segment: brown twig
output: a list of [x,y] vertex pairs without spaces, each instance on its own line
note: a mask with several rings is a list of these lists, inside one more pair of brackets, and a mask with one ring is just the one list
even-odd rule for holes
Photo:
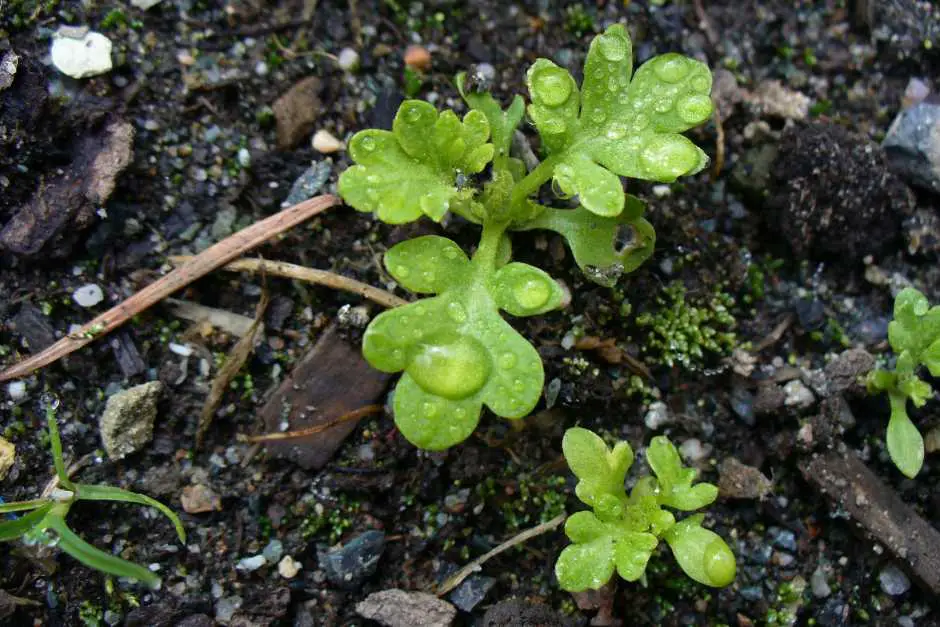
[[553,530],[563,523],[567,519],[567,514],[560,514],[551,520],[522,532],[469,563],[452,576],[443,582],[436,592],[437,596],[443,596],[458,586],[462,581],[475,572],[488,560],[505,551],[534,537]]
[[340,203],[339,198],[331,195],[323,195],[292,206],[230,236],[194,257],[170,273],[83,326],[76,332],[67,336],[40,352],[0,372],[0,382],[24,376],[65,356],[120,327],[125,322],[176,291],[229,262],[262,243],[325,210]]
[[781,339],[786,330],[791,326],[794,321],[794,314],[788,314],[781,322],[777,324],[771,332],[751,349],[751,352],[755,354],[771,346]]
[[[283,262],[255,259],[241,259],[226,265],[223,270],[238,272],[264,272],[270,276],[277,276],[299,280],[357,294],[387,308],[392,308],[404,305],[409,302],[379,288],[331,272]],[[192,257],[186,256],[175,256],[169,258],[170,263],[176,264],[188,261]]]
[[365,406],[343,415],[336,419],[306,428],[293,431],[271,433],[254,436],[237,435],[239,442],[254,443],[301,438],[316,434],[334,427],[345,422],[357,420],[372,414],[381,413],[384,409],[383,405],[374,404]]
[[710,173],[710,177],[712,181],[716,180],[720,175],[725,163],[725,136],[721,114],[719,107],[715,105],[713,113],[713,119],[716,129],[716,150],[715,161]]

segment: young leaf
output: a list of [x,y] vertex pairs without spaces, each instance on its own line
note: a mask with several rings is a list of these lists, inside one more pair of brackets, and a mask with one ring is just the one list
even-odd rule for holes
[[611,218],[599,216],[581,207],[571,210],[563,210],[547,208],[532,220],[513,229],[518,230],[545,229],[559,233],[567,241],[576,262],[588,278],[597,283],[609,287],[615,285],[620,276],[632,272],[652,255],[655,245],[655,230],[642,216],[645,205],[637,198],[627,194],[626,207],[618,216]]
[[549,61],[540,58],[528,71],[527,81],[532,99],[529,113],[541,136],[546,150],[555,163],[554,179],[563,190],[579,196],[584,207],[593,213],[609,217],[618,215],[624,206],[623,190],[618,175],[670,183],[679,176],[694,173],[704,168],[708,160],[704,152],[679,133],[702,123],[711,116],[711,73],[703,63],[678,55],[670,54],[654,58],[641,67],[631,81],[632,49],[628,33],[622,25],[614,25],[592,42],[586,62],[581,95],[570,73]]
[[77,560],[85,565],[105,573],[120,577],[126,577],[135,579],[153,588],[157,587],[160,582],[160,578],[148,569],[100,550],[83,540],[68,527],[63,517],[51,511],[43,522],[45,527],[54,531],[58,538],[57,546]]
[[19,538],[36,527],[50,510],[53,504],[52,502],[46,500],[45,504],[16,519],[6,520],[0,523],[0,541],[10,541]]
[[452,111],[437,112],[433,105],[424,101],[408,100],[401,105],[395,118],[392,131],[371,129],[359,132],[350,140],[349,152],[352,159],[358,164],[345,170],[339,180],[339,193],[348,204],[359,211],[372,212],[383,222],[398,224],[413,221],[425,214],[439,222],[448,210],[451,200],[460,193],[455,183],[458,174],[474,174],[480,172],[493,157],[493,145],[485,142],[489,136],[489,124],[485,115],[478,111],[468,112],[462,123]]
[[692,482],[698,474],[695,469],[683,467],[680,456],[674,445],[664,436],[656,436],[652,440],[647,452],[647,459],[660,484],[661,492],[658,498],[662,504],[684,511],[693,511],[714,502],[718,494],[717,486],[707,483],[700,483],[693,486]]
[[577,592],[589,589],[598,589],[609,581],[615,568],[621,577],[629,581],[635,581],[641,577],[651,554],[658,544],[656,537],[648,533],[637,533],[624,530],[613,524],[601,522],[592,512],[582,511],[571,515],[565,525],[565,533],[573,543],[562,551],[556,563],[555,573],[561,587],[568,591]]
[[735,579],[736,567],[734,555],[723,539],[712,531],[701,527],[702,515],[695,515],[678,522],[664,536],[681,568],[692,579],[706,585],[714,587],[723,587],[728,585]]
[[176,513],[164,504],[148,496],[110,486],[100,485],[77,484],[76,487],[79,500],[115,501],[143,505],[155,508],[170,520],[174,527],[181,543],[185,543],[186,535],[182,523]]
[[567,430],[563,438],[562,447],[565,458],[572,471],[580,480],[576,488],[576,494],[581,501],[593,508],[602,495],[611,495],[623,498],[625,476],[633,462],[634,456],[628,442],[619,442],[611,451],[599,436],[587,429],[576,427]]
[[459,73],[456,78],[457,87],[460,94],[471,108],[484,114],[489,122],[494,150],[494,164],[498,166],[508,159],[512,136],[525,114],[525,104],[522,98],[518,95],[514,97],[509,107],[504,111],[490,93],[466,90],[466,73]]
[[925,450],[924,441],[920,433],[908,416],[906,409],[907,397],[896,393],[888,393],[891,405],[891,413],[886,435],[887,448],[892,461],[903,474],[910,478],[914,478],[920,471],[923,465]]
[[448,286],[457,281],[469,270],[469,261],[466,255],[454,241],[443,237],[430,235],[407,240],[394,246],[384,254],[384,266],[402,287],[416,293],[439,293],[444,291]]
[[499,307],[514,316],[527,316],[540,314],[558,308],[564,297],[563,290],[547,273],[530,265],[518,262],[512,262],[500,268],[496,273],[491,291]]

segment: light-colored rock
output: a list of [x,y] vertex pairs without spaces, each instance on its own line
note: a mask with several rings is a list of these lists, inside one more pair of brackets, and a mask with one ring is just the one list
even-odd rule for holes
[[11,86],[18,68],[19,56],[11,50],[7,50],[0,59],[0,91],[1,91]]
[[78,28],[63,26],[58,29],[53,38],[51,48],[51,56],[53,65],[62,73],[73,78],[80,79],[107,73],[112,69],[113,65],[111,57],[112,47],[111,41],[101,33],[90,31],[86,28]]
[[162,0],[130,0],[130,4],[136,8],[146,11],[162,2]]
[[784,389],[785,396],[784,405],[788,407],[803,408],[807,408],[813,405],[815,401],[815,397],[810,389],[799,379],[795,379],[785,384]]
[[800,92],[792,90],[786,87],[778,80],[768,80],[760,83],[754,92],[743,92],[745,100],[759,108],[763,115],[792,120],[805,120],[808,116],[811,102],[810,98]]
[[424,72],[430,69],[432,60],[430,51],[425,47],[418,45],[409,45],[405,51],[404,56],[404,63],[410,68],[417,71]]
[[290,579],[296,576],[302,568],[302,564],[296,561],[289,555],[282,558],[278,564],[278,571],[281,577],[285,579]]
[[25,381],[13,381],[7,385],[7,392],[11,400],[15,402],[19,402],[26,398],[27,392],[27,386]]
[[690,438],[682,443],[679,448],[679,453],[684,460],[689,463],[694,464],[707,458],[712,453],[713,447],[708,443],[703,444],[698,438]]
[[4,438],[0,435],[0,480],[4,479],[14,463],[15,459],[15,445]]
[[202,484],[197,484],[184,487],[180,498],[183,510],[188,514],[203,513],[222,510],[221,500],[219,496],[208,487]]
[[99,421],[99,428],[105,450],[111,459],[120,459],[139,450],[152,439],[154,422],[157,412],[157,403],[163,389],[163,384],[157,380],[119,392],[108,399],[105,409]]
[[666,404],[660,401],[657,401],[650,404],[649,408],[644,417],[644,422],[647,428],[651,430],[657,430],[661,427],[672,422],[672,418]]
[[347,48],[343,48],[337,56],[337,63],[340,68],[345,71],[352,72],[356,71],[360,65],[360,57],[357,51],[348,47]]
[[236,569],[245,572],[252,572],[259,569],[268,563],[266,559],[263,555],[256,555],[240,559],[236,564]]
[[80,287],[73,292],[73,300],[80,306],[86,308],[92,307],[100,303],[104,298],[104,294],[102,288],[96,284],[90,283]]
[[892,123],[883,143],[888,159],[890,169],[907,182],[934,192],[940,192],[940,105],[928,100],[901,111]]
[[323,154],[330,154],[344,149],[345,145],[342,141],[338,139],[327,130],[321,129],[314,134],[312,141],[312,147],[319,152]]
[[456,616],[456,609],[449,603],[438,598],[434,595],[422,592],[411,592],[399,589],[390,589],[370,594],[364,601],[356,604],[356,612],[364,618],[376,621],[387,627],[413,627],[417,625],[424,627],[450,627]]

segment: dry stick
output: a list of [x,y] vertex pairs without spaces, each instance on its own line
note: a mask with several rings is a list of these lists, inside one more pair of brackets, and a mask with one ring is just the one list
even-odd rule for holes
[[560,514],[551,520],[522,532],[485,554],[469,563],[441,584],[436,594],[440,597],[446,594],[455,588],[467,577],[480,569],[483,563],[503,552],[534,537],[553,530],[563,523],[567,519],[567,514]]
[[253,436],[246,436],[241,434],[237,436],[238,441],[249,443],[258,443],[300,438],[316,434],[332,428],[345,422],[353,421],[372,414],[381,413],[384,409],[383,405],[373,404],[356,409],[328,422],[297,430],[285,432],[277,432]]
[[[386,291],[347,277],[330,272],[284,262],[256,259],[241,259],[226,265],[222,270],[237,272],[264,272],[270,276],[277,276],[299,280],[357,294],[387,308],[392,308],[404,305],[409,302]],[[169,258],[170,263],[176,264],[188,261],[192,257],[186,256],[174,256]]]
[[204,251],[170,273],[83,326],[78,331],[63,338],[43,351],[16,364],[0,373],[0,382],[26,375],[61,358],[116,329],[128,320],[171,294],[264,242],[340,202],[336,196],[323,195],[292,206],[228,237]]

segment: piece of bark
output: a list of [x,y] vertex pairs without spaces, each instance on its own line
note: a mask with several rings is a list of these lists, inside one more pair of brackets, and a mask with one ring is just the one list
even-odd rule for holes
[[[372,368],[362,357],[358,346],[354,346],[340,336],[335,326],[331,326],[299,361],[291,374],[270,397],[260,413],[267,432],[296,431],[333,421],[362,407],[380,402],[388,383],[390,376]],[[327,463],[344,440],[358,424],[358,420],[350,420],[309,436],[266,442],[267,450],[272,456],[289,459],[305,469],[319,469]]]
[[322,89],[320,80],[316,77],[310,76],[298,82],[276,100],[272,107],[276,123],[276,131],[279,148],[283,150],[289,149],[295,146],[305,139],[313,129],[320,112],[321,106],[319,95]]
[[885,484],[876,476],[854,455],[831,452],[820,455],[814,455],[807,464],[800,464],[805,479],[847,511],[855,521],[904,563],[919,582],[934,595],[940,594],[940,532],[919,516],[915,510],[903,502],[891,487]]

